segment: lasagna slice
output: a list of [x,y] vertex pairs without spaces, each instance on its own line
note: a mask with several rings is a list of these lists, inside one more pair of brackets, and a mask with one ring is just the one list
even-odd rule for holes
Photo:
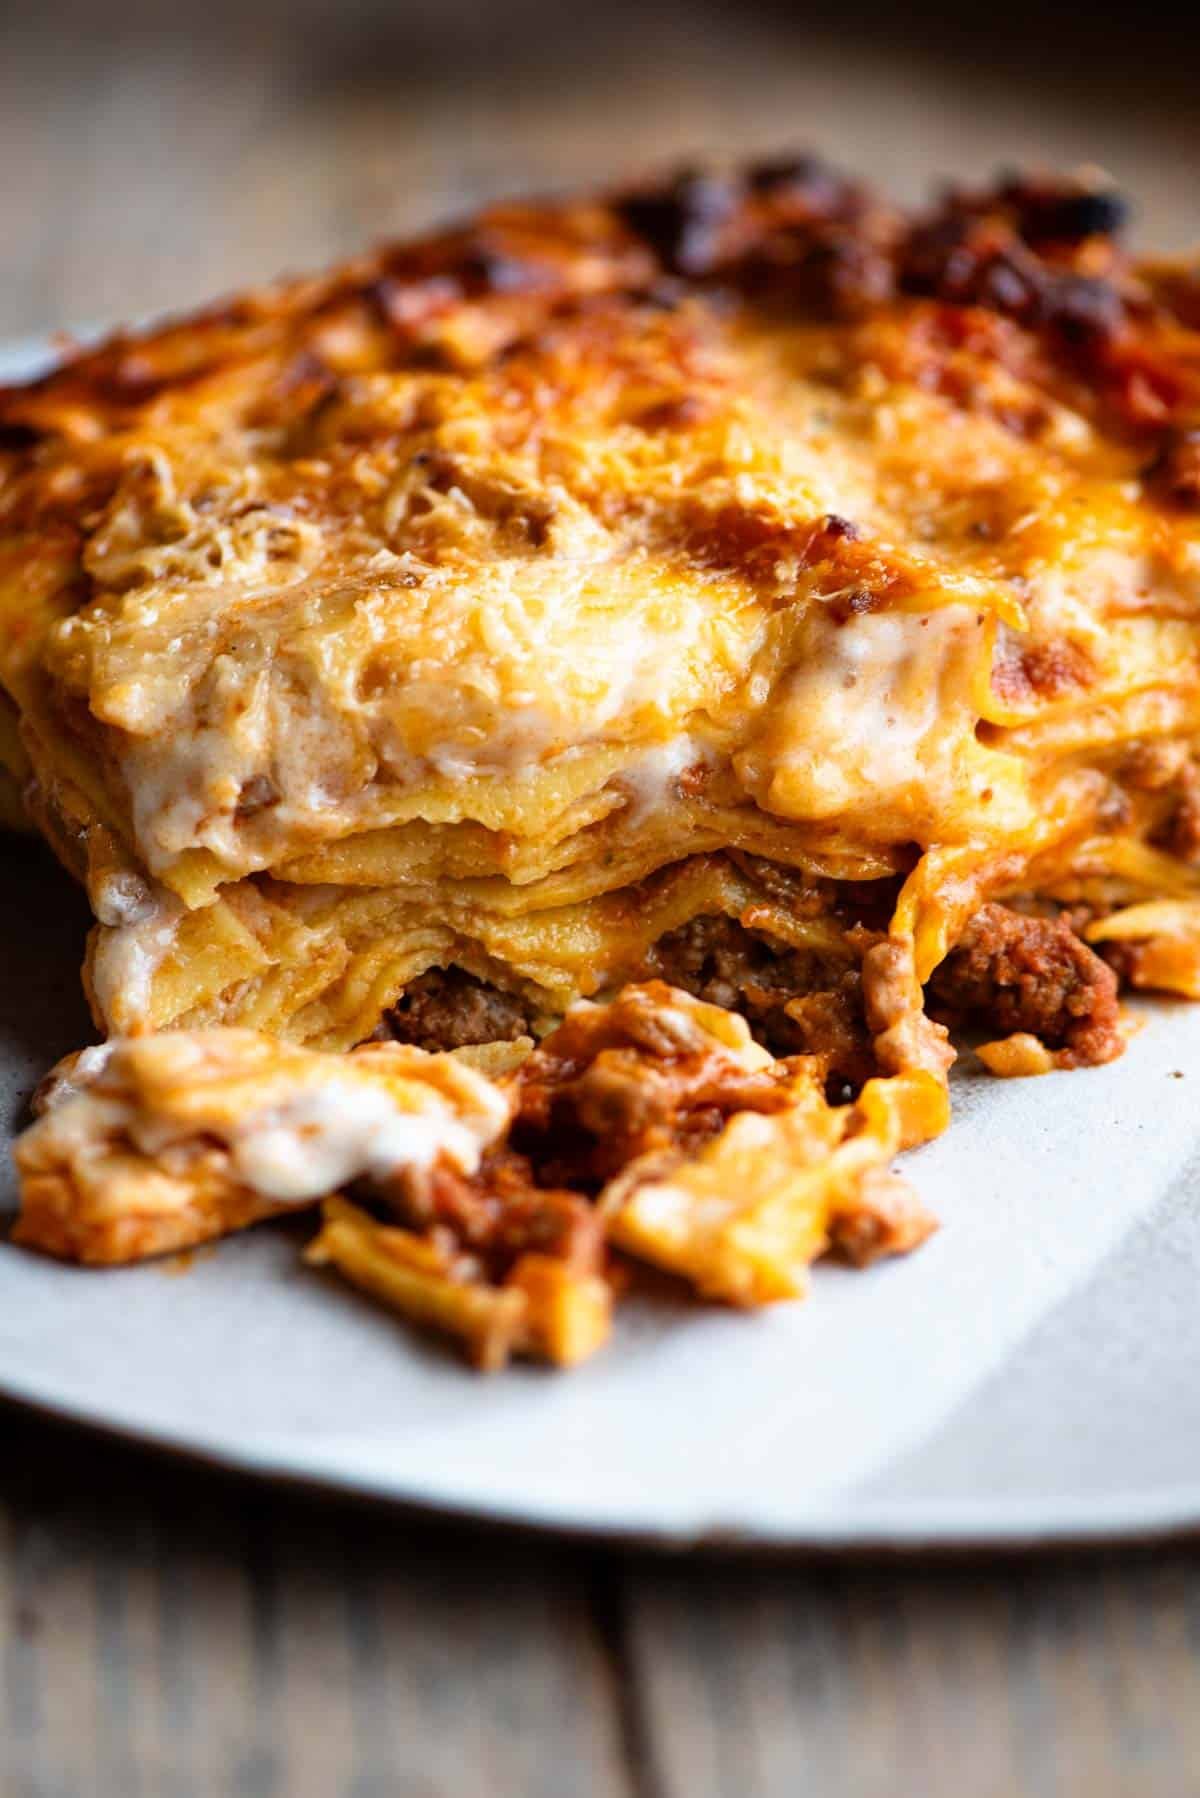
[[1116,982],[1199,993],[1200,272],[1135,260],[1121,248],[1122,203],[1096,178],[1013,180],[906,218],[809,157],[722,175],[692,174],[583,201],[495,206],[468,224],[78,355],[38,382],[0,392],[0,680],[20,729],[0,736],[29,813],[88,891],[95,915],[85,981],[104,1032],[240,1026],[323,1051],[383,1038],[433,1050],[546,1033],[573,1003],[656,977],[742,1014],[772,1053],[819,1058],[833,1099],[854,1098],[876,1077],[945,1072],[948,1025],[976,1029],[999,1072],[1096,1063],[1121,1049]]

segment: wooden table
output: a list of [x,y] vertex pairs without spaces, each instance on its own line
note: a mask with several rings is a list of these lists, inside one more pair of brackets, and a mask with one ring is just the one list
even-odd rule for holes
[[[1013,1798],[1013,1794],[1182,1798],[1200,1788],[1200,1560],[1188,1550],[943,1565],[694,1562],[473,1531],[255,1486],[0,1409],[0,1791],[4,1798],[267,1798],[511,1798],[805,1798]],[[501,189],[574,182],[710,144],[733,153],[813,141],[911,198],[940,169],[976,175],[1015,158],[1106,162],[1142,199],[1146,236],[1173,242],[1200,236],[1200,125],[1192,45],[1162,18],[1005,14],[1003,37],[985,44],[971,8],[946,16],[828,9],[817,22],[779,5],[547,9],[537,0],[285,5],[213,0],[196,7],[40,2],[0,13],[0,336],[145,314],[348,250],[365,237],[414,226]]]
[[1200,1558],[1184,1550],[937,1565],[694,1561],[443,1526],[389,1511],[276,1491],[0,1411],[0,1791],[4,1798],[684,1798],[1129,1798],[1186,1798],[1200,1786]]

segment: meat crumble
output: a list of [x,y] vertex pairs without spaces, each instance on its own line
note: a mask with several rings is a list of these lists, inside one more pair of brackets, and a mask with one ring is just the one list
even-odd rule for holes
[[530,1011],[521,999],[473,976],[461,968],[430,969],[409,983],[399,1001],[386,1013],[380,1035],[388,1039],[432,1050],[447,1050],[499,1041],[509,1041],[530,1032]]
[[1050,918],[1026,915],[991,902],[976,912],[953,950],[931,979],[930,996],[956,1022],[976,1022],[1002,1035],[1027,1032],[1058,1053],[1059,1066],[1096,1065],[1116,1058],[1125,1044],[1120,1028],[1117,974],[1076,933],[1066,917]]
[[736,920],[717,915],[699,917],[662,938],[648,955],[643,975],[660,979],[701,999],[743,1014],[757,1040],[775,1055],[811,1054],[822,1058],[836,1087],[858,1088],[875,1070],[863,1009],[860,958],[849,941],[846,954],[838,959],[809,949],[793,949],[755,933]]

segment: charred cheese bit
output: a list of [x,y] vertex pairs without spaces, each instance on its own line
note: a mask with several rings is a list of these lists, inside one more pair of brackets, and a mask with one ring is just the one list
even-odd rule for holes
[[442,1166],[473,1174],[483,1150],[503,1132],[509,1112],[504,1097],[492,1083],[451,1057],[435,1057],[398,1045],[376,1045],[348,1058],[296,1049],[246,1031],[216,1030],[119,1041],[76,1058],[47,1097],[47,1109],[15,1145],[22,1204],[13,1239],[65,1258],[100,1264],[132,1261],[205,1241],[270,1215],[302,1208],[359,1179],[420,1185]]

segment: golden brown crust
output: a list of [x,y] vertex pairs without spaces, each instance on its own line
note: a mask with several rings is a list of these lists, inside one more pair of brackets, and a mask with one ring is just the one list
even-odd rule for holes
[[[696,896],[665,934],[715,912],[754,933],[755,903],[712,901],[714,856],[753,857],[812,878],[908,880],[892,947],[873,956],[894,1065],[941,1055],[912,998],[976,903],[1028,891],[1101,917],[1166,893],[1188,904],[1200,888],[1187,795],[1167,799],[1125,777],[1133,756],[1200,740],[1194,432],[1200,427],[1200,283],[1194,268],[1134,262],[1121,247],[1122,202],[1096,177],[1013,179],[907,218],[810,157],[715,176],[697,172],[584,201],[497,205],[469,223],[85,352],[37,383],[0,392],[0,678],[20,715],[29,800],[35,819],[88,888],[99,922],[87,970],[97,1018],[112,1030],[235,1020],[334,1048],[360,1041],[419,982],[455,975],[500,993],[517,1029],[543,1030],[568,1002],[654,966],[639,917],[676,883]],[[855,1051],[863,943],[847,955],[843,917],[814,956],[840,968],[809,1007],[811,1028]],[[1180,958],[1137,949],[1111,958],[1190,980]]]
[[[1186,424],[1198,390],[1188,334],[1200,327],[1200,280],[1192,264],[1134,263],[1119,246],[1128,204],[1098,178],[1010,178],[981,193],[952,190],[937,210],[905,219],[811,157],[722,177],[691,172],[594,200],[497,204],[469,223],[425,239],[391,244],[329,273],[260,288],[145,332],[120,333],[31,383],[0,389],[0,449],[13,469],[36,464],[47,439],[93,444],[114,431],[203,412],[218,380],[240,373],[246,380],[238,395],[261,430],[309,421],[345,378],[440,362],[463,370],[496,363],[549,321],[606,298],[679,316],[693,291],[768,302],[795,316],[886,316],[949,328],[957,312],[960,342],[987,312],[1017,323],[1023,333],[987,343],[1042,376],[1057,363],[1101,400],[1120,401],[1124,424],[1139,431]],[[824,307],[815,296],[812,265],[872,256],[883,267],[854,292],[832,280]],[[82,490],[83,468],[75,479],[36,496],[44,515],[74,516]],[[900,310],[904,294],[941,301],[944,313]],[[651,425],[687,426],[685,414],[655,413]],[[1136,361],[1146,386],[1131,379]]]

